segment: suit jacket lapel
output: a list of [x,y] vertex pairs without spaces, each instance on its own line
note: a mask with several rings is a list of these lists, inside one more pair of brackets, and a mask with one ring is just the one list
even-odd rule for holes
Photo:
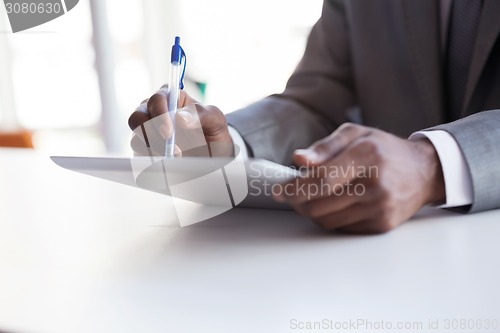
[[431,0],[404,0],[400,2],[403,6],[405,30],[414,74],[418,82],[419,91],[424,103],[424,111],[426,118],[426,124],[431,125],[441,123],[445,117],[444,106],[442,62],[442,57],[440,43],[440,37],[441,33],[439,22],[439,1]]
[[[464,99],[464,107],[462,111],[463,116],[467,110],[483,69],[488,59],[490,53],[495,43],[497,37],[500,31],[500,1],[496,0],[485,0],[478,29],[478,34],[476,38],[475,46],[470,69],[469,76]],[[473,113],[481,110],[471,110]]]

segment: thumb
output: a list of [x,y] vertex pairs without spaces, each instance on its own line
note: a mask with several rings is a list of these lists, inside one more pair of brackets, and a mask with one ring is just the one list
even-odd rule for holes
[[321,164],[339,154],[351,143],[361,137],[369,135],[372,131],[367,127],[350,123],[346,123],[342,125],[330,135],[314,143],[306,149],[299,149],[294,152],[294,159],[297,164],[307,166],[312,165],[312,166]]
[[227,130],[227,124],[225,116],[220,109],[214,106],[210,105],[205,106],[200,104],[195,104],[198,114],[200,118],[200,122],[204,132],[211,135],[216,135],[223,131]]
[[179,126],[184,129],[194,129],[201,128],[201,124],[200,121],[195,105],[189,105],[177,110],[177,112],[176,116],[177,120],[176,120]]

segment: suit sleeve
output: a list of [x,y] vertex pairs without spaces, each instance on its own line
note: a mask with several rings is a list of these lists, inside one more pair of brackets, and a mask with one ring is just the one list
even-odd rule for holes
[[325,0],[321,17],[311,31],[303,57],[289,80],[283,93],[270,96],[245,108],[227,115],[228,124],[235,128],[245,141],[249,149],[249,154],[254,157],[263,158],[286,165],[292,165],[292,154],[295,149],[307,147],[315,141],[330,134],[337,126],[349,119],[345,115],[355,104],[348,36],[348,25],[345,4],[339,0]]
[[500,150],[499,146],[500,138],[500,110],[491,110],[477,113],[468,117],[449,123],[434,127],[428,130],[443,130],[451,134],[458,144],[464,156],[472,182],[472,190],[473,196],[472,205],[466,208],[470,212],[476,212],[500,208]]

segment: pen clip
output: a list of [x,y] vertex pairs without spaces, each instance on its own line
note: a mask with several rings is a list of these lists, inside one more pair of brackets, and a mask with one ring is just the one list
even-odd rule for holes
[[181,52],[181,57],[184,58],[184,65],[180,80],[180,89],[183,90],[184,88],[184,79],[186,68],[187,58],[183,48],[181,47],[180,46]]

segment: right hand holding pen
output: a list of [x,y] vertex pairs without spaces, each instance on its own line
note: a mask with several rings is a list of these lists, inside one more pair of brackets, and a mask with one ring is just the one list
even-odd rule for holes
[[[233,156],[233,143],[229,133],[225,116],[217,107],[202,105],[188,95],[185,91],[180,91],[179,108],[176,114],[176,156],[207,156]],[[165,152],[165,142],[174,132],[174,127],[168,113],[168,88],[163,87],[148,99],[144,100],[128,119],[129,127],[135,132],[130,145],[136,155],[150,155],[163,156]]]

